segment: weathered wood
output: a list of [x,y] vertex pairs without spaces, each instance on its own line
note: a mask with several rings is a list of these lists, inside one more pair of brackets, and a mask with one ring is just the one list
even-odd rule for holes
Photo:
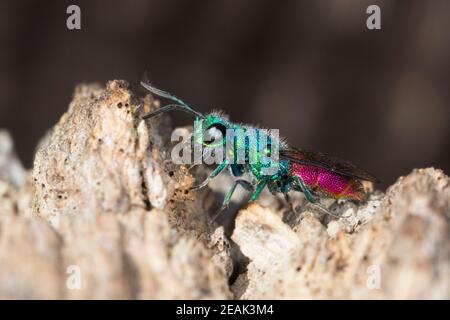
[[[364,298],[450,298],[450,179],[440,171],[432,168],[416,170],[398,181],[384,194],[375,191],[367,203],[358,206],[349,203],[333,204],[331,209],[339,218],[330,217],[305,204],[301,195],[296,196],[300,204],[295,214],[285,202],[266,193],[258,202],[240,210],[233,225],[233,215],[219,217],[226,229],[211,220],[212,206],[229,182],[229,176],[219,176],[210,187],[198,192],[189,191],[195,180],[186,168],[170,164],[170,124],[166,115],[146,122],[140,120],[140,113],[156,108],[159,102],[148,96],[144,99],[135,98],[124,81],[110,81],[105,88],[95,85],[78,85],[68,110],[39,145],[32,171],[28,173],[22,169],[12,149],[10,138],[3,132],[0,137],[0,298],[127,299],[202,299],[225,298],[259,299]],[[232,243],[225,234],[231,234]]]

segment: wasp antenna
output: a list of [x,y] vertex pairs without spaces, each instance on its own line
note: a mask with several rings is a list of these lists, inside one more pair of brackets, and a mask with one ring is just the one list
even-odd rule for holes
[[150,83],[150,80],[149,79],[147,70],[145,70],[143,75],[141,79],[141,82],[148,83]]
[[149,82],[145,81],[141,81],[141,85],[149,91],[159,96],[169,99],[182,105],[187,105],[185,102],[171,94],[155,87],[150,84]]
[[[154,87],[149,82],[145,81],[141,81],[141,85],[149,91],[154,94],[173,101],[177,103],[177,104],[168,105],[155,111],[156,114],[152,113],[144,116],[144,119],[154,116],[158,114],[172,110],[176,110],[185,111],[194,115],[201,118],[204,118],[203,114],[196,111],[186,103],[184,101],[169,93]],[[161,110],[166,109],[168,110]]]
[[226,208],[227,207],[221,207],[215,214],[212,218],[210,222],[210,226],[211,224],[212,226],[217,219],[222,213]]
[[142,116],[142,119],[148,119],[156,116],[163,113],[174,110],[182,111],[193,115],[197,117],[203,118],[205,117],[201,114],[190,109],[186,108],[186,106],[182,105],[175,104],[171,104],[160,108],[152,112],[146,114]]

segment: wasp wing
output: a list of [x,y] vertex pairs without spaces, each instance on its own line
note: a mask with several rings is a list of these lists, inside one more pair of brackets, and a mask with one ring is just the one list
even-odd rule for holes
[[280,159],[288,160],[294,163],[305,165],[325,168],[326,169],[337,173],[341,175],[362,180],[377,182],[381,181],[369,173],[359,168],[353,164],[347,161],[318,152],[308,151],[309,150],[297,149],[289,146],[280,149]]

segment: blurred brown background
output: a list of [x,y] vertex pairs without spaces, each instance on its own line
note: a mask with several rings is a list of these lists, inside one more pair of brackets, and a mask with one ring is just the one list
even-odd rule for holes
[[[258,124],[264,127],[279,129],[292,145],[330,153],[351,161],[379,176],[386,186],[415,167],[437,166],[450,174],[450,94],[450,0],[421,1],[339,0],[302,1],[234,0],[148,1],[2,1],[0,8],[0,128],[6,128],[13,134],[19,154],[27,166],[31,166],[34,149],[38,141],[67,108],[74,86],[81,82],[104,82],[110,79],[127,79],[137,91],[138,83],[146,69],[152,83],[183,98],[202,112],[215,108],[224,109],[234,121]],[[66,27],[66,7],[74,3],[81,7],[82,31],[69,31]],[[382,31],[371,31],[366,28],[366,7],[374,3],[381,7]],[[172,113],[176,124],[185,124],[193,120],[189,117],[178,113]]]

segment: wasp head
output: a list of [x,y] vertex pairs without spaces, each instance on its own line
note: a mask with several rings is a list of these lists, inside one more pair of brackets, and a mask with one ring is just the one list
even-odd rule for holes
[[195,141],[200,144],[204,146],[210,147],[214,147],[225,146],[226,142],[226,138],[227,130],[233,127],[226,116],[222,114],[218,113],[212,113],[207,115],[202,118],[197,118],[194,124],[194,133]]

